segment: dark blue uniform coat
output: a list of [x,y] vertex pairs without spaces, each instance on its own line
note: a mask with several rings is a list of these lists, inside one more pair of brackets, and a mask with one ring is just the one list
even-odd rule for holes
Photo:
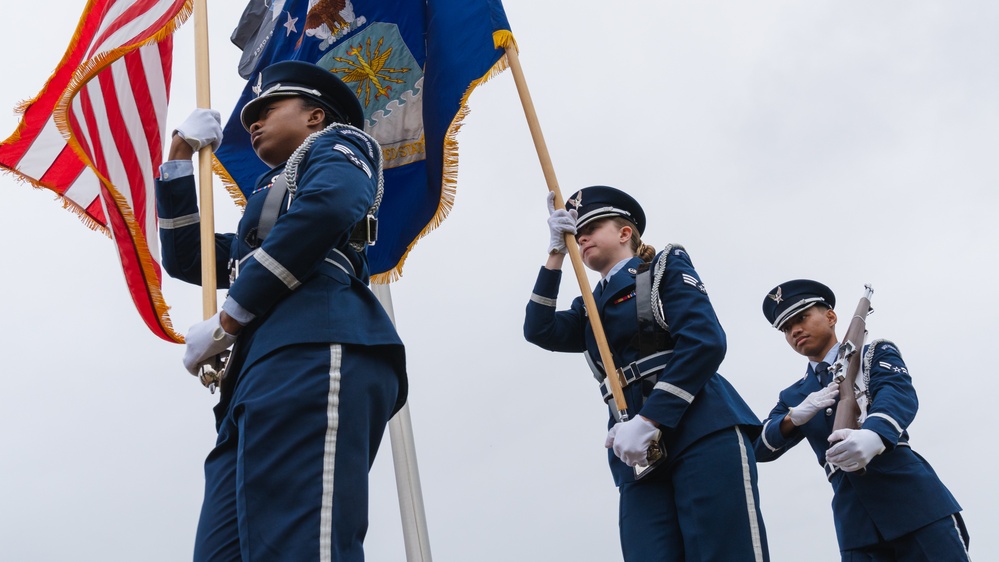
[[[769,557],[759,498],[752,441],[759,433],[760,422],[729,382],[716,372],[726,352],[725,335],[687,253],[677,246],[655,257],[652,268],[663,259],[668,260],[658,289],[670,335],[665,349],[673,349],[670,360],[661,373],[624,388],[630,418],[640,414],[661,424],[667,460],[639,481],[635,479],[634,471],[608,450],[610,469],[620,493],[619,522],[624,559],[629,562],[676,562],[688,560],[745,560],[765,562]],[[542,268],[528,306],[524,330],[526,338],[540,347],[554,351],[589,353],[594,363],[601,361],[581,297],[574,299],[570,309],[556,312],[555,304],[562,272]],[[642,358],[636,336],[639,330],[636,301],[652,295],[636,295],[636,271],[641,261],[637,256],[611,277],[605,289],[593,293],[616,366],[622,367]],[[615,423],[613,406],[609,412],[608,428]]]
[[[350,129],[335,129],[318,137],[298,166],[297,191],[290,203],[287,193],[273,228],[260,245],[255,235],[262,208],[274,178],[283,172],[282,166],[263,175],[250,195],[235,234],[215,234],[217,284],[229,290],[228,301],[254,317],[239,333],[216,411],[218,441],[205,463],[206,489],[195,547],[195,560],[319,560],[321,552],[335,560],[362,561],[362,542],[367,526],[367,474],[390,416],[404,403],[407,387],[402,343],[382,306],[368,288],[367,260],[364,251],[354,251],[347,242],[353,226],[362,220],[374,200],[377,186],[379,147],[364,134]],[[171,276],[199,285],[201,280],[198,212],[193,176],[165,179],[156,185],[164,268]],[[230,285],[227,262],[239,263],[238,276]]]
[[[699,438],[725,428],[742,425],[753,439],[758,434],[760,422],[729,382],[717,372],[726,352],[726,337],[687,253],[677,247],[669,258],[659,289],[665,316],[671,335],[672,359],[660,375],[654,389],[644,388],[649,397],[643,399],[643,385],[635,384],[625,388],[629,417],[640,414],[659,423],[663,430],[668,455],[677,455]],[[558,294],[561,272],[542,268],[536,283],[532,300],[528,304],[524,331],[527,340],[545,349],[563,352],[588,352],[595,363],[600,363],[599,352],[584,307],[582,297],[575,298],[569,310],[555,312],[554,301]],[[636,257],[612,276],[605,290],[593,293],[616,366],[621,367],[641,358],[635,339],[638,326],[635,298],[649,298],[631,296],[635,291],[635,270],[642,261]],[[609,461],[617,485],[634,480],[634,472],[610,452]],[[652,269],[662,256],[661,252],[653,261]],[[616,421],[610,412],[609,427]]]
[[[870,401],[862,428],[877,432],[887,448],[867,465],[865,475],[836,470],[831,479],[834,494],[832,506],[840,550],[847,550],[877,544],[880,536],[890,541],[960,511],[960,506],[926,461],[909,447],[907,429],[916,415],[918,404],[916,393],[901,355],[893,343],[881,340],[871,343],[874,347],[867,386]],[[763,432],[755,445],[757,459],[762,462],[776,459],[805,438],[813,450],[820,466],[826,466],[825,456],[835,417],[835,406],[826,414],[822,411],[787,437],[782,437],[779,426],[790,408],[800,404],[809,394],[820,389],[820,383],[814,375],[807,375],[780,393],[779,400],[765,422]],[[871,347],[865,346],[865,355]]]
[[[291,208],[287,208],[288,193],[281,207],[284,211],[259,249],[268,257],[244,259],[250,252],[266,194],[274,178],[283,172],[283,165],[261,176],[249,196],[236,234],[216,234],[216,259],[217,287],[229,289],[229,296],[257,318],[240,333],[240,344],[249,362],[287,344],[331,342],[367,345],[402,345],[401,340],[381,305],[368,288],[367,254],[350,249],[348,240],[352,227],[361,220],[374,200],[377,184],[375,158],[363,137],[349,130],[338,130],[319,137],[299,165],[298,188]],[[164,268],[172,277],[200,285],[200,226],[196,221],[198,210],[193,175],[159,182],[156,191],[159,218],[184,224],[179,227],[159,229]],[[241,262],[237,279],[230,288],[229,260]],[[352,156],[336,149],[337,145],[348,147]],[[191,216],[194,222],[180,220]]]

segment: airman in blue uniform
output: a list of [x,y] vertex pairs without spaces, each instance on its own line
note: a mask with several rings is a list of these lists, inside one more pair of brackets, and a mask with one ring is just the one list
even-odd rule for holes
[[[612,187],[594,186],[581,189],[566,202],[567,209],[555,210],[549,196],[551,241],[548,261],[541,269],[527,308],[524,329],[526,340],[551,351],[584,353],[594,366],[599,381],[604,378],[599,352],[586,314],[599,313],[616,366],[624,368],[629,421],[617,424],[611,410],[606,443],[611,471],[620,493],[619,520],[622,549],[626,562],[708,561],[727,562],[769,560],[769,554],[759,501],[756,466],[752,445],[761,424],[730,383],[717,372],[726,350],[726,338],[691,259],[683,247],[671,245],[658,254],[639,239],[646,223],[644,211],[632,197]],[[594,293],[597,311],[586,311],[581,296],[574,299],[569,310],[555,311],[567,233],[575,233],[585,265],[604,276]],[[646,451],[661,430],[667,460],[638,480],[632,467],[644,463]],[[604,385],[600,387],[605,400],[611,399]]]
[[860,403],[867,405],[861,428],[833,430],[838,387],[827,371],[840,350],[836,335],[835,295],[827,286],[812,280],[792,280],[775,287],[763,300],[763,312],[773,327],[781,331],[793,349],[810,360],[805,375],[780,393],[779,400],[764,423],[763,431],[755,445],[757,459],[761,462],[775,460],[804,439],[808,441],[833,488],[832,509],[843,562],[968,562],[968,535],[957,502],[925,459],[910,448],[908,430],[919,405],[911,378],[895,343],[878,339],[863,347]]
[[[218,441],[205,463],[206,487],[193,559],[257,561],[294,560],[362,561],[362,542],[367,528],[368,473],[388,420],[405,401],[407,385],[403,345],[385,311],[367,286],[366,236],[352,236],[359,224],[369,226],[382,193],[381,147],[363,131],[363,109],[350,89],[331,73],[309,62],[285,61],[263,69],[256,96],[240,114],[258,157],[272,167],[247,194],[246,209],[235,234],[215,234],[217,285],[229,291],[220,313],[189,330],[184,364],[193,375],[235,341],[216,410]],[[171,275],[190,283],[201,284],[199,218],[191,158],[193,150],[221,141],[218,113],[197,110],[177,131],[156,189],[164,269]]]

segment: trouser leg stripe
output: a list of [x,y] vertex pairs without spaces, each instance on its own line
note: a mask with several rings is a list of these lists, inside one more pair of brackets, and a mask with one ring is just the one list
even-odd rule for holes
[[751,470],[749,464],[747,451],[744,438],[740,428],[735,426],[736,437],[739,445],[743,472],[744,488],[746,496],[746,502],[753,545],[754,554],[756,562],[763,562],[763,551],[759,524],[753,491]]
[[342,346],[333,343],[330,347],[330,378],[327,402],[327,429],[324,448],[323,469],[323,480],[320,531],[320,562],[330,562],[332,558],[332,509],[334,490],[334,474],[338,424],[339,426],[339,396],[341,376]]
[[970,562],[971,560],[970,554],[967,549],[968,547],[964,540],[964,536],[962,532],[956,516],[952,514],[951,518],[954,524],[955,531],[957,535],[959,540],[964,546],[964,553],[968,561]]

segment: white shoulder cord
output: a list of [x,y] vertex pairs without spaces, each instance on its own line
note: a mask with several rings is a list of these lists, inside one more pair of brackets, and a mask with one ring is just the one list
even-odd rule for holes
[[665,270],[667,259],[674,247],[674,244],[669,244],[662,252],[655,268],[651,294],[651,301],[653,312],[653,316],[660,327],[668,332],[669,328],[667,323],[665,317],[659,291],[659,286]]
[[886,343],[893,344],[890,340],[884,339],[876,339],[869,344],[862,362],[862,381],[859,381],[855,388],[858,402],[861,407],[861,416],[860,421],[862,424],[866,417],[871,400],[870,393],[870,374],[874,355],[878,346]]
[[[287,188],[289,195],[289,208],[297,189],[297,176],[299,164],[317,138],[335,129],[348,129],[354,134],[359,134],[369,145],[370,153],[376,155],[377,179],[377,188],[374,201],[368,212],[369,216],[376,214],[382,200],[384,188],[383,167],[381,152],[381,147],[375,139],[363,131],[354,126],[338,123],[334,123],[321,130],[310,134],[292,154],[285,165],[284,174],[287,184]],[[350,242],[351,247],[359,252],[364,250],[366,244],[362,242]]]

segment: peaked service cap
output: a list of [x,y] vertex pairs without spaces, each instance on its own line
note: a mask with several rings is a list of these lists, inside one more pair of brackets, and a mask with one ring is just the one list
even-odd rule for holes
[[250,126],[256,121],[264,105],[276,98],[296,96],[308,98],[317,102],[330,112],[336,121],[363,128],[364,124],[363,108],[352,90],[333,73],[317,65],[303,61],[291,60],[276,63],[264,68],[259,75],[256,89],[257,97],[246,104],[241,111],[240,119],[245,129],[249,130]]
[[764,315],[774,328],[780,329],[786,321],[802,311],[817,304],[822,304],[831,308],[835,308],[835,296],[831,289],[825,285],[816,281],[803,279],[798,279],[785,282],[771,290],[764,299],[762,307]]
[[597,219],[618,216],[627,219],[636,225],[639,236],[644,232],[646,225],[646,215],[637,200],[621,190],[607,186],[590,186],[577,191],[571,198],[566,201],[566,208],[570,210],[576,209],[578,216],[576,225],[577,229]]

